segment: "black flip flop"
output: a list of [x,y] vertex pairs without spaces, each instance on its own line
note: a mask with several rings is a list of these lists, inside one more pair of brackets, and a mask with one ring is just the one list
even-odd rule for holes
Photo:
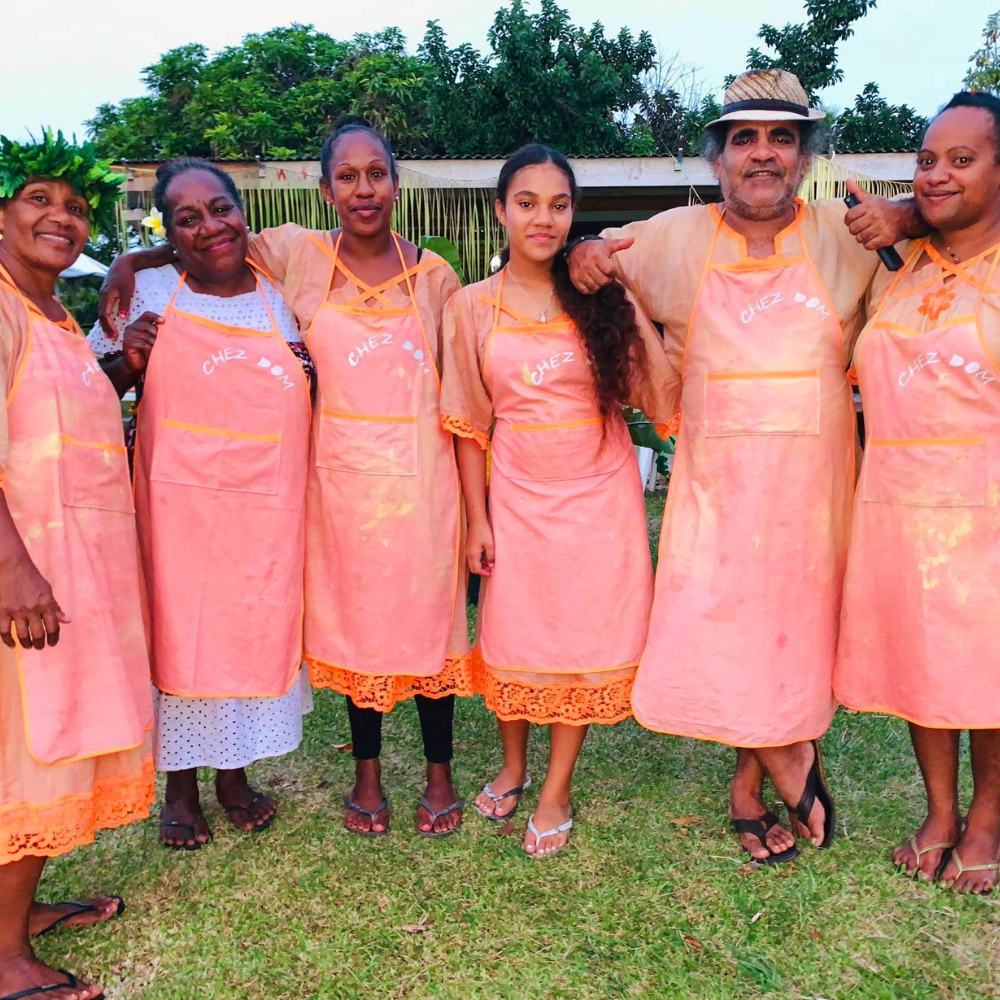
[[[67,977],[67,982],[28,989],[0,997],[0,1000],[27,1000],[27,998],[38,996],[55,992],[59,990],[76,988],[80,983],[74,975],[65,970],[57,970]],[[93,1000],[105,1000],[105,995],[101,994]]]
[[[100,913],[100,908],[93,904],[74,901],[67,901],[52,905],[63,907],[74,907],[72,911],[63,915],[34,936],[39,937],[56,930],[75,916],[86,913]],[[120,896],[113,895],[106,898],[118,901],[115,916],[120,916],[125,912],[126,904]]]
[[245,806],[241,805],[222,806],[228,817],[232,825],[241,832],[250,833],[260,833],[270,828],[277,816],[277,812],[263,823],[258,825],[254,824],[248,830],[237,826],[233,820],[232,813],[238,811],[243,811],[250,815],[249,810],[258,802],[267,797],[263,792],[255,792],[253,795],[249,804]]
[[503,814],[489,813],[485,811],[476,803],[475,807],[478,813],[491,822],[502,823],[514,817],[518,810],[521,796],[531,785],[531,779],[528,775],[523,783],[500,795],[494,793],[489,782],[484,787],[482,792],[488,796],[496,808],[504,799],[515,796],[516,800],[514,806],[511,810]]
[[815,754],[814,761],[807,776],[805,788],[797,805],[793,808],[789,806],[789,811],[807,828],[812,808],[817,798],[824,809],[824,838],[818,849],[829,849],[834,838],[835,828],[835,808],[826,783],[823,771],[821,751],[817,739],[812,741]]
[[[379,806],[374,810],[369,810],[356,804],[350,797],[345,797],[344,805],[347,810],[366,815],[374,822],[376,815],[388,809],[388,800],[384,797]],[[349,826],[345,821],[344,829],[351,833],[370,838],[383,837],[391,831],[388,825],[385,830],[377,831],[373,829],[365,830]]]
[[745,833],[757,838],[764,849],[769,852],[769,857],[762,859],[757,858],[751,854],[754,862],[763,865],[774,865],[788,862],[799,856],[799,849],[794,845],[785,851],[776,853],[771,851],[766,841],[766,837],[769,831],[780,822],[779,817],[771,811],[767,811],[756,819],[732,819],[732,825],[735,831],[740,834]]
[[[188,828],[191,832],[191,839],[195,840],[194,845],[182,844],[172,844],[167,842],[160,836],[160,843],[166,848],[175,851],[196,851],[201,849],[204,845],[196,840],[195,822],[188,823],[177,821],[162,821],[158,824],[161,834],[164,829],[179,828]],[[212,838],[211,831],[209,831],[209,843]]]
[[465,804],[461,799],[439,811],[435,811],[425,797],[420,800],[419,806],[425,809],[431,817],[431,830],[423,831],[418,828],[417,832],[423,837],[429,839],[435,839],[450,836],[457,832],[464,825],[461,821],[453,828],[443,831],[434,831],[433,826],[437,819],[463,809]]

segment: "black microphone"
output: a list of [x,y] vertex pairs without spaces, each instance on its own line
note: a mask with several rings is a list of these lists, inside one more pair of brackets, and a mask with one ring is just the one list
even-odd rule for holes
[[[882,263],[888,271],[897,271],[902,267],[904,262],[898,252],[892,247],[886,247],[876,251]],[[844,200],[848,208],[852,208],[860,204],[859,200],[855,195],[848,193]]]

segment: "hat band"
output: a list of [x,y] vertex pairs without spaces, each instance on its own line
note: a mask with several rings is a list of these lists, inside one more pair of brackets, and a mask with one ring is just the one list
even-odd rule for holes
[[725,104],[722,114],[729,114],[734,112],[750,110],[785,111],[808,117],[810,109],[806,106],[786,101],[770,99],[751,99]]

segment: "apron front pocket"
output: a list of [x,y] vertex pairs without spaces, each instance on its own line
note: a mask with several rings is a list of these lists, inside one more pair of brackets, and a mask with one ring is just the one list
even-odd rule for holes
[[416,417],[406,416],[358,415],[337,412],[325,409],[321,411],[315,463],[317,467],[335,471],[374,475],[415,476],[417,472],[418,428]]
[[[74,406],[73,392],[69,396],[58,390],[56,394],[60,429],[60,457],[59,470],[61,499],[65,506],[98,509],[133,514],[134,509],[127,454],[121,434],[120,409],[116,406],[110,411],[114,416],[108,420],[95,417],[93,404],[87,407]],[[73,420],[74,414],[86,415]],[[119,438],[111,439],[116,431]]]
[[985,439],[982,435],[964,438],[892,439],[873,438],[868,441],[864,460],[862,499],[867,502],[885,503],[929,507],[983,506],[986,502],[987,488],[987,457]]
[[819,435],[820,429],[821,390],[819,371],[771,372],[728,372],[708,373],[704,384],[705,434],[709,437],[748,435]]
[[[149,480],[175,484],[240,492],[273,495],[278,492],[282,438],[281,434],[252,434],[230,429],[189,423],[163,418],[158,429],[155,450],[151,460]],[[139,448],[144,446],[140,439]]]

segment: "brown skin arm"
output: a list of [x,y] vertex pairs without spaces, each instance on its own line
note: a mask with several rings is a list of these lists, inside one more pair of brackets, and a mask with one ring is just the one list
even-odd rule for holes
[[5,494],[0,491],[0,640],[12,649],[18,640],[23,648],[41,650],[47,645],[54,646],[58,642],[61,624],[68,624],[70,620],[59,606],[48,583],[33,563],[16,528],[8,508]]
[[153,312],[147,311],[125,329],[123,337],[123,349],[122,354],[107,362],[100,362],[102,368],[114,386],[120,398],[136,384],[137,378],[147,367],[150,353],[154,345],[158,328],[164,322],[164,318]]
[[176,259],[176,254],[171,244],[119,255],[112,264],[101,286],[99,304],[99,322],[106,335],[113,341],[119,338],[115,319],[128,317],[135,286],[134,276],[137,271],[173,263]]
[[634,244],[633,236],[617,239],[588,240],[580,243],[571,250],[567,260],[571,279],[575,287],[583,294],[593,294],[613,281],[621,279],[618,264],[614,256],[617,252],[627,249]]
[[871,195],[852,181],[847,181],[847,190],[861,202],[846,212],[844,221],[851,233],[866,250],[873,251],[894,245],[904,240],[918,238],[928,234],[931,230],[920,214],[915,201],[912,197],[894,200]]
[[468,528],[466,544],[466,560],[470,572],[482,576],[491,576],[495,558],[493,534],[488,518],[486,500],[486,454],[474,439],[456,438],[457,459],[466,505]]

